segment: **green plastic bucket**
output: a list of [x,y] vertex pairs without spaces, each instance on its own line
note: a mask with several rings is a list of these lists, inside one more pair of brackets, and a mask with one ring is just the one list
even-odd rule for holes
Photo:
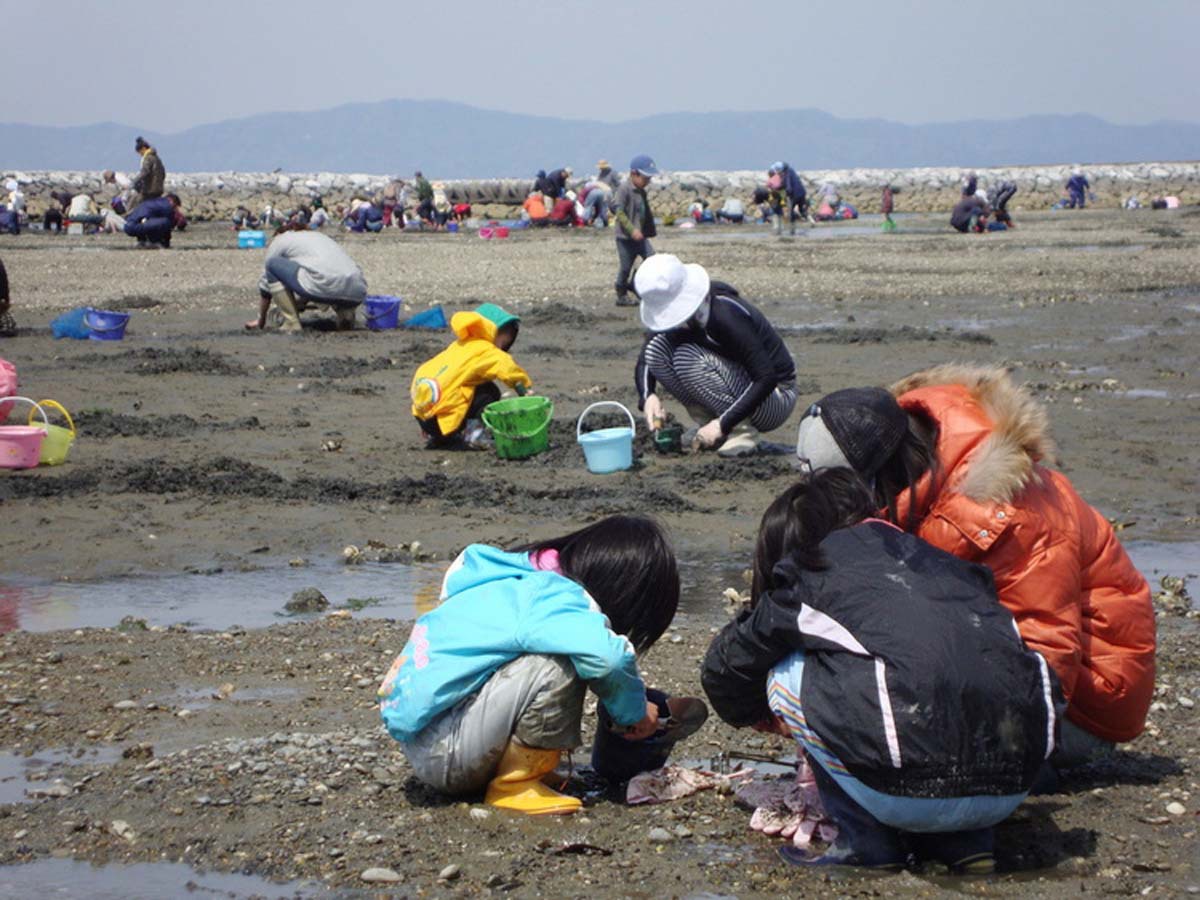
[[533,456],[547,449],[549,445],[548,426],[553,414],[553,404],[548,398],[536,396],[509,398],[490,404],[483,410],[482,419],[493,435],[497,454],[502,459],[521,459]]

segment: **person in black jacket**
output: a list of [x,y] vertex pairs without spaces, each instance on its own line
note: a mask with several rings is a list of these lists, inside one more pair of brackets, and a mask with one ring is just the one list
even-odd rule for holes
[[986,228],[987,217],[990,213],[990,208],[984,199],[975,194],[965,195],[955,206],[952,211],[950,223],[958,232],[965,233],[972,231],[979,233],[983,232]]
[[721,456],[743,456],[757,451],[757,432],[776,429],[785,422],[796,404],[795,364],[781,338],[764,315],[727,284],[711,281],[703,266],[683,263],[674,255],[658,254],[645,259],[633,279],[640,300],[642,322],[650,332],[643,346],[634,371],[640,406],[650,430],[655,431],[666,423],[666,410],[655,392],[658,383],[685,405],[699,427],[691,444],[702,449],[716,448]]
[[871,492],[851,469],[833,468],[815,472],[779,496],[764,515],[757,542],[751,607],[713,640],[705,659],[701,678],[713,708],[726,722],[794,736],[810,759],[826,814],[839,825],[839,838],[822,857],[811,857],[790,846],[780,852],[790,862],[895,867],[915,857],[944,863],[956,872],[985,873],[993,870],[992,828],[1024,801],[1042,764],[1054,750],[1064,705],[1057,679],[1041,655],[1024,646],[1011,615],[997,600],[988,568],[962,561],[877,518]]
[[547,197],[554,199],[565,196],[567,188],[567,183],[572,174],[572,169],[569,167],[564,167],[551,171],[546,177],[546,187],[543,191]]
[[[806,189],[800,176],[787,162],[777,161],[768,171],[768,175],[779,174],[781,182],[781,189],[786,199],[790,230],[790,234],[795,236],[797,220],[806,219],[811,223],[816,223],[810,213]],[[776,224],[776,234],[781,234],[782,215]]]

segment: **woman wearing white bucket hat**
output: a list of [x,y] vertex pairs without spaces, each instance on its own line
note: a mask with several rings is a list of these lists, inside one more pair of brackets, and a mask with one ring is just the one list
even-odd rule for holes
[[780,337],[760,311],[745,300],[729,284],[711,281],[703,266],[683,263],[674,255],[659,254],[644,260],[634,279],[643,324],[650,332],[637,361],[636,376],[640,407],[652,432],[665,424],[666,410],[654,390],[658,384],[683,403],[699,427],[691,445],[704,449],[716,448],[721,456],[741,456],[757,451],[757,432],[774,430],[784,423],[794,408],[796,397],[794,361]]

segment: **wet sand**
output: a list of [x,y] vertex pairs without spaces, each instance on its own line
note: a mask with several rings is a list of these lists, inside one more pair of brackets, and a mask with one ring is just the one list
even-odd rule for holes
[[[670,690],[697,692],[697,660],[725,614],[721,590],[740,584],[761,510],[795,476],[786,456],[726,462],[711,456],[659,457],[641,436],[633,471],[592,476],[574,440],[574,418],[597,399],[634,404],[632,369],[641,340],[635,312],[610,305],[615,259],[610,233],[518,234],[503,243],[458,234],[346,237],[375,294],[402,294],[415,310],[440,302],[449,312],[486,299],[512,306],[525,320],[514,353],[555,406],[551,451],[525,462],[423,450],[406,402],[412,369],[449,340],[444,332],[312,332],[298,338],[241,331],[254,306],[261,251],[234,251],[230,231],[204,225],[177,237],[171,252],[135,252],[125,238],[0,237],[23,335],[0,348],[19,367],[24,393],[57,398],[76,414],[81,435],[65,467],[0,474],[4,570],[0,582],[0,628],[36,627],[31,598],[47,580],[248,573],[256,579],[242,602],[197,626],[125,633],[82,625],[86,589],[55,611],[57,632],[9,632],[0,644],[0,739],[11,754],[104,746],[132,753],[111,762],[33,767],[63,780],[67,793],[0,807],[0,864],[58,855],[97,861],[166,859],[286,881],[316,877],[337,888],[357,888],[363,868],[388,865],[405,877],[400,893],[454,895],[511,889],[515,895],[581,896],[618,887],[630,896],[908,893],[1180,892],[1196,884],[1197,713],[1178,699],[1200,701],[1194,618],[1162,617],[1161,688],[1152,728],[1111,762],[1082,772],[1058,794],[1032,801],[1000,830],[1001,878],[964,884],[928,876],[827,877],[785,869],[728,798],[706,793],[653,811],[599,801],[573,823],[479,818],[418,788],[378,723],[373,690],[408,632],[401,611],[276,625],[265,629],[233,628],[270,621],[288,597],[269,582],[295,558],[306,561],[313,586],[331,588],[345,545],[419,543],[434,567],[472,540],[507,543],[553,534],[614,511],[656,514],[669,526],[685,569],[686,594],[677,629],[646,660],[652,681]],[[758,229],[666,230],[655,246],[704,265],[756,302],[782,330],[797,360],[801,411],[829,389],[888,381],[950,359],[1005,364],[1049,406],[1064,469],[1085,497],[1122,526],[1121,538],[1189,547],[1164,565],[1168,574],[1200,573],[1197,493],[1200,302],[1200,211],[1026,215],[1010,233],[960,237],[930,217],[907,217],[893,236],[862,229],[871,219],[779,240]],[[52,341],[46,325],[55,313],[83,303],[133,310],[122,343]],[[790,754],[790,747],[712,723],[682,755],[703,760],[720,748]],[[659,846],[646,839],[655,824],[691,833]],[[597,844],[612,856],[559,851],[563,841]],[[112,820],[129,822],[135,841],[113,834]],[[454,862],[462,876],[440,884],[437,873]],[[793,442],[795,420],[769,437]]]

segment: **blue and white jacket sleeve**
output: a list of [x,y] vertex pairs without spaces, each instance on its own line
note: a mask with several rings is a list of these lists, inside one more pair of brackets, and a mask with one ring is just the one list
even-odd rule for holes
[[635,651],[628,639],[613,632],[606,617],[591,605],[588,596],[577,585],[556,577],[554,581],[562,581],[561,587],[543,592],[521,624],[518,641],[525,652],[568,656],[579,677],[588,683],[618,725],[629,726],[642,720],[646,713],[645,687],[637,668]]

